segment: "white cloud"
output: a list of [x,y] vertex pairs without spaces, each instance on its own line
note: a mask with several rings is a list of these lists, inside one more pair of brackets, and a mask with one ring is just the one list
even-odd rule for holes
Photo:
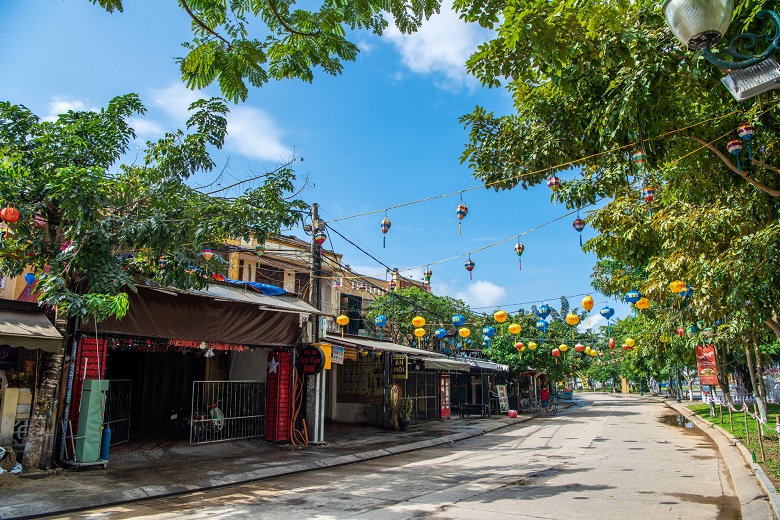
[[[234,152],[251,159],[275,161],[284,161],[292,155],[293,150],[282,143],[283,133],[269,115],[261,109],[251,107],[245,106],[231,106],[227,117],[228,123],[228,133],[225,143],[225,151]],[[180,84],[174,84],[166,88],[152,91],[153,103],[160,108],[182,128],[189,116],[188,108],[194,102],[203,97],[209,97],[204,93],[192,91]]]
[[63,114],[71,110],[76,111],[83,111],[87,110],[96,111],[99,109],[93,108],[87,108],[87,103],[84,101],[79,99],[62,96],[58,96],[50,99],[49,104],[49,112],[42,120],[52,122],[57,120],[59,115]]
[[587,317],[581,321],[577,327],[579,332],[585,332],[589,329],[596,331],[602,326],[606,326],[606,319],[597,312],[591,310],[590,318],[590,322]]
[[144,141],[151,140],[161,136],[165,131],[157,122],[135,117],[133,117],[128,120],[129,124],[135,131],[139,139]]
[[414,73],[429,75],[440,75],[435,85],[447,90],[459,90],[465,87],[473,89],[479,84],[474,78],[467,75],[465,67],[466,60],[476,49],[479,44],[488,40],[491,36],[491,32],[481,28],[475,24],[466,24],[452,9],[451,2],[444,1],[441,7],[441,12],[432,16],[428,21],[424,22],[419,31],[410,35],[402,34],[392,23],[386,31],[383,38],[390,42],[400,54],[403,64]]
[[454,298],[464,300],[471,308],[483,308],[497,306],[506,300],[506,289],[487,281],[476,281],[469,284],[466,290],[455,294]]
[[255,108],[243,106],[233,108],[228,117],[228,134],[225,144],[225,149],[253,159],[278,161],[286,159],[293,155],[293,150],[282,143],[283,132],[276,125],[272,118],[265,111]]

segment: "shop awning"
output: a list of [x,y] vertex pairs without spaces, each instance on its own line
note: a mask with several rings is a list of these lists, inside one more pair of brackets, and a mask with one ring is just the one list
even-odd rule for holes
[[208,287],[203,289],[183,290],[165,287],[150,287],[150,289],[168,293],[196,295],[220,300],[246,303],[256,305],[261,309],[265,309],[302,314],[318,314],[322,312],[291,294],[271,295],[263,294],[253,289],[249,286],[229,285],[218,283],[210,283]]
[[509,372],[509,365],[501,364],[480,359],[468,358],[464,358],[470,365],[471,367],[478,368],[482,370],[487,370],[501,372]]
[[39,312],[31,312],[20,310],[8,310],[2,309],[0,313],[0,345],[6,344],[12,347],[22,347],[30,349],[39,349],[49,352],[58,352],[64,339],[43,313]]
[[463,371],[470,371],[470,366],[468,363],[449,359],[429,358],[424,358],[424,368],[431,369]]
[[348,338],[342,338],[337,336],[329,337],[322,340],[325,342],[347,347],[360,348],[376,351],[380,350],[388,352],[405,354],[414,359],[423,361],[425,369],[431,369],[453,371],[470,371],[470,365],[465,362],[449,359],[446,355],[436,352],[428,351],[389,342],[381,342],[376,340],[350,337]]

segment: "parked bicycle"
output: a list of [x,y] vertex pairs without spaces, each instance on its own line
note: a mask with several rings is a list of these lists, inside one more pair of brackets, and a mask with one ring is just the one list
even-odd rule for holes
[[558,398],[557,396],[552,396],[552,397],[548,403],[547,411],[547,415],[551,416],[555,416],[558,412],[559,411]]
[[541,407],[541,403],[537,399],[530,397],[523,397],[520,404],[521,406],[521,411],[524,412],[536,413],[540,411]]
[[189,421],[191,429],[191,442],[198,442],[219,440],[225,423],[224,414],[218,406],[219,400],[207,406],[205,410],[198,411],[193,414]]

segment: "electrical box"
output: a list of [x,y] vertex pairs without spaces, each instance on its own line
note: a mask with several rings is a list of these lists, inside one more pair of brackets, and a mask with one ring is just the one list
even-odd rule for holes
[[79,420],[75,444],[74,461],[79,462],[96,462],[99,458],[106,400],[106,394],[109,384],[109,380],[84,380],[82,390]]

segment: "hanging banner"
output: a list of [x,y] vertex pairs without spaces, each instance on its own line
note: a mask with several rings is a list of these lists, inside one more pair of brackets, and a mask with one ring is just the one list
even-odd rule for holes
[[397,354],[392,356],[392,377],[395,379],[408,379],[408,357],[405,355],[399,355]]
[[703,385],[717,385],[718,383],[715,350],[713,345],[697,345],[695,348],[695,352],[698,371],[700,384]]

